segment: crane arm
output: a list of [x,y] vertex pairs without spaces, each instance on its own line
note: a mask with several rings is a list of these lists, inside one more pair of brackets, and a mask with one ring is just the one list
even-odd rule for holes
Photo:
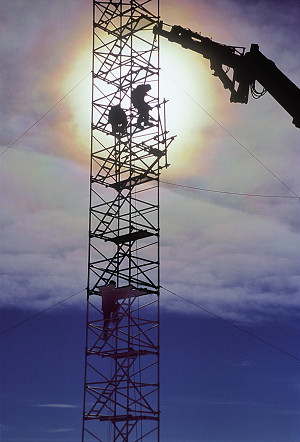
[[184,48],[189,49],[197,53],[210,60],[210,67],[215,75],[220,79],[225,89],[229,89],[231,93],[230,98],[230,102],[244,103],[248,102],[249,93],[250,89],[254,95],[261,96],[255,90],[255,81],[259,82],[267,92],[269,92],[278,103],[292,116],[294,125],[300,129],[300,89],[280,71],[276,66],[274,62],[268,59],[259,51],[259,47],[255,44],[251,45],[250,51],[246,53],[244,47],[230,46],[221,44],[181,26],[173,26],[170,31],[163,29],[163,22],[153,28],[153,33],[162,36],[166,38],[170,41],[179,44]]
[[293,118],[293,124],[300,129],[300,89],[286,76],[278,69],[274,62],[265,57],[259,50],[259,46],[255,44],[252,44],[249,52],[245,54],[245,64],[247,68],[247,71],[251,73],[252,81],[253,85],[256,79],[265,89]]
[[248,99],[248,89],[247,87],[243,94],[239,93],[236,97],[237,91],[236,87],[237,83],[237,78],[230,78],[227,71],[229,71],[222,66],[227,66],[227,68],[232,68],[238,71],[241,63],[240,55],[244,54],[245,48],[223,45],[190,30],[183,28],[180,26],[172,26],[171,30],[169,31],[164,30],[162,22],[160,24],[154,27],[153,32],[168,39],[170,41],[179,44],[184,48],[189,49],[200,54],[205,58],[210,60],[210,66],[215,76],[219,77],[225,89],[229,89],[231,92],[231,101],[247,103]]

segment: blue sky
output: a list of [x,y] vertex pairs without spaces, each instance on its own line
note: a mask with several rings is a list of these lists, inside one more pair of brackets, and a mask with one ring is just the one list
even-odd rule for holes
[[[227,442],[231,441],[264,442],[298,441],[299,435],[299,362],[218,320],[203,316],[163,312],[161,320],[162,347],[161,358],[161,441],[182,441]],[[80,440],[82,388],[84,359],[83,355],[84,339],[84,311],[70,306],[66,303],[64,307],[59,307],[2,336],[2,368],[1,372],[2,388],[1,405],[3,442],[28,441],[68,442]],[[248,329],[275,343],[291,353],[298,354],[296,325],[279,322]],[[31,315],[32,311],[20,311],[4,309],[2,319],[3,326],[18,322]]]
[[[170,130],[178,135],[170,149],[171,167],[161,176],[161,280],[163,286],[191,302],[187,302],[163,289],[161,299],[161,381],[161,441],[242,442],[296,442],[300,439],[299,414],[299,361],[269,346],[195,306],[214,313],[299,358],[300,257],[299,176],[299,130],[292,125],[290,116],[267,94],[258,101],[251,99],[247,106],[230,104],[228,93],[211,74],[207,61],[167,42],[161,42],[162,91],[169,100],[168,118]],[[35,126],[1,156],[1,330],[6,329],[80,291],[86,286],[88,202],[90,90],[92,7],[91,0],[38,1],[30,0],[4,0],[1,4],[2,77],[1,82],[1,140],[2,152],[30,127]],[[1,336],[1,431],[4,442],[63,442],[80,440],[84,353],[85,293],[81,293]],[[258,43],[262,52],[299,85],[300,62],[298,57],[300,8],[297,2],[216,0],[210,1],[173,1],[161,0],[161,16],[166,23],[183,25],[223,43],[249,47],[251,43]],[[250,197],[205,191],[195,188],[237,193],[260,194],[266,197]],[[36,124],[38,120],[75,86],[74,90]]]

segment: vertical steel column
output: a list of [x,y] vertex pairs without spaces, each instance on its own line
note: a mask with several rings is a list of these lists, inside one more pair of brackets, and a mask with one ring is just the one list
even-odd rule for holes
[[[168,135],[165,125],[165,101],[159,101],[159,50],[157,38],[152,31],[159,19],[158,0],[126,1],[94,1],[93,85],[90,194],[90,217],[86,341],[85,385],[82,441],[149,441],[159,440],[159,179],[161,169],[167,166],[167,150],[173,138]],[[137,86],[149,86],[143,103],[148,103],[149,119],[132,99]],[[104,322],[102,301],[113,292],[119,310]],[[112,292],[108,286],[113,280],[117,283]]]

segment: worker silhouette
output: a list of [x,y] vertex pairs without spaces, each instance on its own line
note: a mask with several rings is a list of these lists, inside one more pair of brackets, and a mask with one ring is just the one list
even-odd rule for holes
[[112,134],[115,136],[121,136],[125,134],[126,134],[127,128],[127,119],[125,111],[122,109],[120,105],[114,105],[116,106],[112,106],[109,112],[108,118],[108,122],[111,124],[112,128]]
[[138,114],[137,126],[138,128],[142,128],[146,126],[152,126],[152,123],[149,122],[149,112],[151,108],[148,103],[145,102],[145,95],[146,97],[148,91],[151,90],[151,85],[147,84],[143,84],[145,85],[139,85],[135,88],[137,89],[132,90],[131,98],[132,104],[137,110],[139,115]]
[[102,307],[104,323],[103,328],[103,338],[106,339],[109,337],[107,332],[110,321],[117,318],[117,313],[121,305],[118,302],[118,290],[116,287],[116,282],[112,280],[107,286],[102,288],[101,292],[102,300]]

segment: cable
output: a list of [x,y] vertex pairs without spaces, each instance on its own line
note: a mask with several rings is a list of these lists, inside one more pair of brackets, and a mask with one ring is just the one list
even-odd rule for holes
[[195,190],[224,194],[235,195],[252,197],[271,198],[278,198],[295,199],[299,199],[298,197],[294,196],[274,195],[253,194],[245,193],[232,192],[226,191],[216,190],[185,185],[162,181],[160,179],[160,183],[167,185],[185,188]]
[[57,306],[70,299],[75,296],[76,296],[86,290],[86,288],[85,288],[81,290],[56,303],[41,311],[40,311],[37,313],[12,326],[7,329],[3,330],[0,334],[1,335],[2,335],[22,325],[27,322]]
[[[210,114],[197,102],[193,98],[193,97],[175,82],[172,78],[167,75],[184,93],[212,119],[243,148],[256,160],[265,168],[277,179],[289,190],[296,196],[292,197],[277,195],[267,195],[233,192],[216,190],[196,187],[165,182],[161,181],[161,183],[174,186],[183,187],[203,191],[216,193],[254,197],[269,198],[296,198],[300,200],[300,196],[299,196],[290,188],[265,165],[256,157],[243,145],[226,129]],[[90,75],[91,71],[83,78],[69,91],[55,104],[45,113],[31,126],[25,131],[6,148],[0,155],[0,157],[9,149],[15,144],[37,124],[49,113],[66,97],[77,87]]]
[[[207,111],[187,92],[175,82],[172,78],[168,76],[195,104],[199,107],[214,121],[246,151],[291,192],[296,196],[292,197],[275,195],[268,195],[252,194],[215,190],[183,185],[161,181],[161,183],[169,185],[210,192],[234,195],[239,195],[252,197],[275,198],[296,198],[300,200],[300,196],[298,195],[249,150],[217,120]],[[170,293],[202,310],[234,327],[273,348],[296,360],[300,361],[300,359],[263,339],[227,320],[207,310],[187,299],[163,287],[162,288]],[[57,102],[32,125],[10,144],[0,155],[1,156],[14,145],[37,124],[61,102],[65,98],[76,88],[90,75],[91,71],[83,78]],[[6,329],[0,333],[2,335],[18,327],[40,315],[81,293],[87,289],[83,289],[74,294],[58,302],[28,318]]]
[[[214,317],[243,332],[276,350],[300,362],[300,358],[297,357],[276,346],[254,334],[233,323],[218,315],[212,312],[189,300],[162,286],[161,288],[177,297],[182,300],[196,307]],[[53,308],[74,297],[86,290],[85,288],[69,296],[41,311],[12,326],[7,329],[3,330],[0,334],[0,336],[18,327]]]
[[294,191],[282,180],[266,165],[260,160],[245,146],[230,132],[214,117],[202,106],[184,89],[179,85],[178,85],[176,81],[166,74],[168,78],[172,80],[176,86],[184,92],[196,105],[200,108],[220,127],[231,137],[245,150],[262,166],[270,173],[283,185],[300,200],[300,196]]
[[161,288],[172,294],[177,297],[209,314],[209,315],[213,316],[222,321],[243,332],[265,344],[279,351],[287,356],[288,356],[300,362],[300,358],[297,357],[274,345],[269,342],[250,332],[235,324],[216,314],[187,299],[166,288],[162,286],[161,287]]
[[76,88],[90,75],[92,71],[91,71],[83,78],[70,90],[57,102],[46,112],[33,124],[26,130],[17,138],[2,152],[1,151],[0,157],[9,149],[14,145],[26,134],[37,124],[49,113],[65,98]]
[[260,98],[264,95],[265,95],[267,91],[264,87],[262,90],[263,91],[257,91],[256,87],[255,86],[255,82],[252,84],[251,84],[250,88],[252,97],[255,99],[259,99]]

